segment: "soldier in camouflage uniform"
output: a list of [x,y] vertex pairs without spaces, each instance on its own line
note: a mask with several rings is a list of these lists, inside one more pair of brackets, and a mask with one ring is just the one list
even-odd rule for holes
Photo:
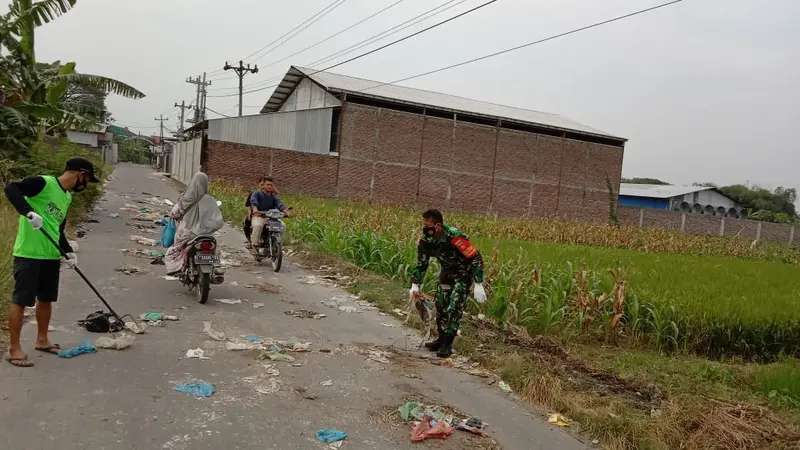
[[437,325],[438,336],[436,340],[424,344],[430,351],[436,351],[439,357],[446,358],[452,354],[452,345],[459,328],[459,323],[472,285],[474,280],[474,297],[480,304],[486,301],[486,295],[483,286],[483,260],[479,251],[473,246],[465,235],[455,228],[444,224],[442,214],[437,210],[428,210],[423,215],[424,226],[422,239],[418,242],[418,261],[412,273],[412,286],[410,292],[412,296],[420,296],[420,286],[424,279],[431,257],[437,258],[441,266],[439,281],[436,293]]

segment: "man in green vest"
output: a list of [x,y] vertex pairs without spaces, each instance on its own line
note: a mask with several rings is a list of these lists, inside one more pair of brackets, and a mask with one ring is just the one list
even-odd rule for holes
[[[65,262],[68,267],[74,267],[77,262],[77,257],[68,242],[65,233],[66,217],[72,198],[71,192],[82,192],[90,182],[98,182],[91,162],[82,158],[74,158],[67,161],[65,171],[61,176],[36,176],[5,185],[5,191],[7,198],[21,216],[13,252],[13,273],[15,284],[9,315],[10,345],[5,359],[16,367],[30,367],[34,364],[21,349],[20,338],[25,307],[36,307],[35,315],[38,330],[34,349],[56,355],[61,348],[49,341],[48,332],[52,311],[52,303],[57,301],[60,269],[61,250],[67,255]],[[58,242],[61,248],[57,248],[46,238],[45,233]]]

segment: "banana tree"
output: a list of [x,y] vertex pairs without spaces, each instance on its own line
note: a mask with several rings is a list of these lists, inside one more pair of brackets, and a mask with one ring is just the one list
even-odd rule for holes
[[6,14],[0,17],[0,88],[4,101],[0,103],[0,146],[23,147],[33,139],[40,139],[49,134],[61,134],[68,129],[83,129],[97,124],[98,118],[102,116],[95,106],[64,100],[70,86],[81,86],[136,99],[145,97],[140,91],[120,81],[97,75],[82,74],[75,71],[75,63],[36,64],[34,48],[34,29],[69,11],[75,4],[77,0],[14,0]]

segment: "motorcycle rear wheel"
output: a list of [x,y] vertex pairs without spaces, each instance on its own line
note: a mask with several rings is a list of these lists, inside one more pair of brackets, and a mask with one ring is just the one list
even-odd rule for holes
[[277,239],[273,238],[271,244],[272,256],[271,256],[273,271],[277,273],[279,272],[282,266],[283,253],[282,248],[282,243]]
[[210,291],[211,279],[210,274],[204,273],[200,273],[197,286],[197,299],[199,303],[203,304],[207,303]]

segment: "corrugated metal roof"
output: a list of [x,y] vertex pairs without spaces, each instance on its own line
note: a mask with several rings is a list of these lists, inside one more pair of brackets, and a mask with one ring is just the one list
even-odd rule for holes
[[321,72],[305,68],[292,66],[261,111],[262,113],[277,111],[286,100],[299,82],[306,76],[330,91],[355,94],[360,96],[405,103],[425,107],[433,107],[458,113],[466,113],[568,131],[626,141],[627,139],[587,126],[556,114],[507,106],[440,93],[400,86],[327,72]]
[[654,198],[669,198],[686,195],[690,193],[716,189],[712,187],[694,186],[657,185],[646,184],[621,183],[619,194],[623,196],[645,197]]

